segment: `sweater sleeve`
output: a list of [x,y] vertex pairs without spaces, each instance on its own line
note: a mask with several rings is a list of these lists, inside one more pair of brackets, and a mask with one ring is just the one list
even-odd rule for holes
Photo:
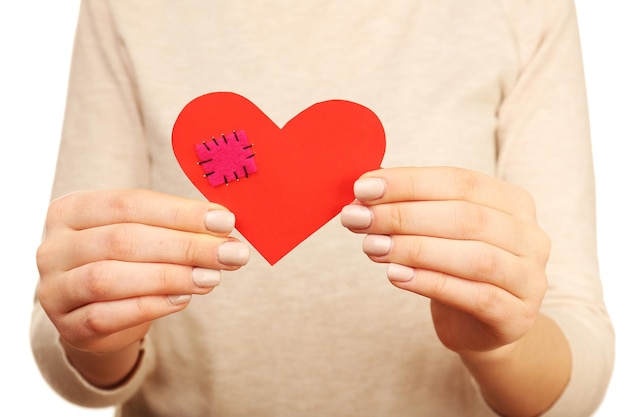
[[64,122],[53,190],[53,197],[83,189],[130,188],[149,188],[150,161],[135,77],[131,60],[125,48],[124,41],[116,30],[115,21],[107,0],[83,0],[80,9],[70,74]]
[[511,25],[518,47],[521,70],[516,82],[506,93],[499,114],[498,147],[498,177],[529,191],[535,199],[539,224],[549,234],[552,242],[551,256],[547,268],[549,286],[542,308],[542,312],[557,322],[569,341],[573,355],[573,372],[565,392],[545,416],[589,416],[601,403],[613,370],[615,335],[604,303],[597,258],[595,215],[595,189],[585,83],[574,0],[547,1],[502,1],[510,14]]
[[140,359],[131,377],[122,385],[114,389],[100,389],[87,382],[74,367],[70,364],[60,343],[58,333],[37,301],[32,313],[31,326],[31,344],[35,360],[42,375],[55,392],[68,401],[81,406],[93,408],[100,408],[119,405],[125,402],[139,390],[145,378],[156,365],[153,345],[149,333],[143,341]]
[[[114,21],[105,0],[83,0],[76,29],[65,116],[52,196],[56,197],[81,189],[125,188],[146,188],[149,184],[149,160],[142,127],[141,112],[137,103],[130,59],[125,55],[124,46],[116,34]],[[31,346],[35,360],[44,378],[57,393],[70,402],[87,407],[104,407],[119,404],[135,394],[145,377],[154,367],[152,346],[148,338],[144,343],[142,358],[132,377],[122,386],[114,390],[102,390],[89,385],[69,363],[59,342],[59,335],[39,303],[34,301],[31,324]]]

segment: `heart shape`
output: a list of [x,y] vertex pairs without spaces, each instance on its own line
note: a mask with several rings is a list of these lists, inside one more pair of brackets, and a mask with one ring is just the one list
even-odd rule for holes
[[[316,103],[295,116],[281,129],[253,103],[242,96],[229,92],[217,92],[200,96],[187,104],[176,119],[172,133],[172,145],[177,160],[188,178],[209,201],[220,203],[236,215],[236,228],[249,243],[272,265],[339,213],[343,207],[354,200],[352,185],[363,173],[380,167],[385,150],[385,134],[381,122],[371,110],[357,103],[341,100],[332,100]],[[209,180],[221,179],[213,184]]]

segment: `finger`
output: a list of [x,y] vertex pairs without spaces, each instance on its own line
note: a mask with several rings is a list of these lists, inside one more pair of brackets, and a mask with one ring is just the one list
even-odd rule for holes
[[[66,271],[82,265],[103,260],[118,260],[132,262],[157,263],[167,263],[215,269],[234,270],[247,263],[250,254],[248,246],[232,238],[220,237],[199,233],[194,233],[132,223],[110,225],[82,230],[65,232],[70,238],[64,239],[59,235],[56,241],[55,251],[51,255],[61,253],[72,254],[72,256],[59,257],[55,266],[58,270]],[[43,259],[46,255],[40,255]]]
[[429,270],[471,281],[487,283],[503,289],[517,297],[524,298],[535,293],[534,283],[529,282],[528,269],[523,259],[496,247],[477,241],[464,241],[427,237],[397,235],[393,236],[377,235],[369,235],[364,239],[363,246],[364,251],[375,262],[399,264],[422,270]]
[[171,195],[159,193],[147,190],[104,190],[72,193],[53,201],[49,207],[47,228],[53,228],[62,225],[74,230],[81,230],[110,224],[123,223],[136,223],[159,226],[165,228],[202,233],[209,231],[219,234],[227,234],[231,232],[234,226],[234,216],[222,206],[213,203],[193,200]]
[[59,286],[56,291],[59,296],[46,305],[48,311],[67,312],[94,302],[111,301],[147,295],[170,295],[207,294],[220,283],[221,275],[220,270],[197,268],[161,263],[142,263],[111,261],[102,261],[88,264],[72,270],[64,274]]
[[[59,330],[70,343],[78,348],[89,346],[93,348],[92,342],[104,338],[119,337],[119,333],[131,330],[160,318],[180,311],[187,307],[191,296],[183,297],[153,296],[143,296],[112,301],[89,304],[74,310],[58,320]],[[100,340],[99,345],[107,343]]]
[[516,323],[511,322],[512,317],[526,317],[525,312],[529,309],[524,302],[510,293],[488,283],[470,281],[443,273],[429,270],[417,269],[391,263],[388,268],[388,277],[391,283],[397,287],[426,297],[444,305],[468,314],[472,316],[485,326],[483,330],[490,328],[500,334],[515,333]]
[[535,211],[534,202],[528,193],[518,188],[488,175],[464,169],[451,167],[408,167],[383,169],[369,172],[365,174],[356,182],[354,187],[355,197],[364,204],[371,205],[391,202],[408,201],[459,200],[473,203],[514,215],[525,221],[535,221]]
[[450,239],[483,241],[517,255],[532,255],[536,253],[536,244],[540,237],[535,235],[540,233],[540,229],[530,227],[524,222],[506,213],[487,207],[464,201],[414,201],[408,202],[379,204],[367,207],[359,204],[352,204],[343,208],[341,215],[342,224],[357,233],[364,233],[393,235],[397,234],[430,236]]
[[[151,323],[147,322],[124,330],[120,332],[99,337],[91,337],[87,339],[78,339],[78,333],[73,331],[68,334],[61,333],[61,342],[65,348],[76,349],[85,352],[107,354],[105,353],[116,352],[127,347],[136,342],[141,343],[150,327]],[[79,334],[84,334],[84,331]]]

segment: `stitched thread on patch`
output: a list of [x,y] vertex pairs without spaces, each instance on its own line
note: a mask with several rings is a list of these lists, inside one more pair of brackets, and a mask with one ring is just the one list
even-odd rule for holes
[[252,174],[257,172],[257,168],[254,159],[255,154],[252,150],[253,145],[249,143],[247,136],[243,130],[233,130],[231,134],[226,135],[222,134],[217,137],[213,137],[209,140],[196,145],[196,152],[199,161],[198,163],[202,168],[204,175],[212,186],[217,186],[242,179],[247,178]]

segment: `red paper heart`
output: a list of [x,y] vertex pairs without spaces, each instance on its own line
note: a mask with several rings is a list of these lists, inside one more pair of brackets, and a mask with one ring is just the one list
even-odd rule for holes
[[[298,114],[281,129],[254,104],[242,96],[227,92],[205,94],[193,100],[183,108],[173,127],[172,142],[174,153],[185,174],[208,200],[224,205],[235,214],[237,229],[260,254],[272,265],[339,213],[342,207],[354,200],[352,188],[354,181],[365,172],[379,168],[385,151],[385,136],[383,127],[377,116],[364,106],[344,100],[333,100],[317,103]],[[247,157],[253,158],[257,172],[249,173],[243,171],[227,180],[229,184],[214,186],[209,183],[195,147],[205,141],[207,146],[233,146],[233,132],[244,132],[252,146]]]

